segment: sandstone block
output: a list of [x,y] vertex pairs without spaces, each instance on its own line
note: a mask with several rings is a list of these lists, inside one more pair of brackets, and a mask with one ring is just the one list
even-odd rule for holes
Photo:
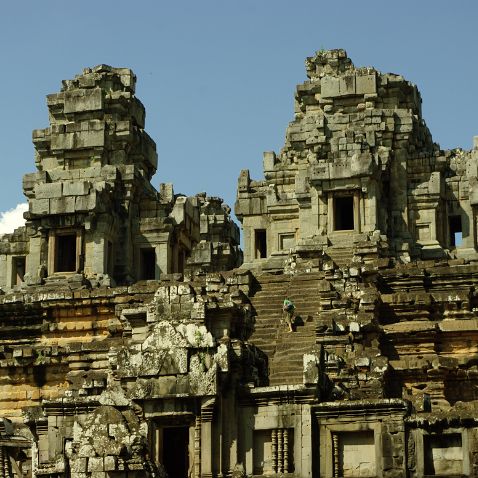
[[55,151],[56,150],[68,150],[73,149],[75,145],[74,140],[74,133],[67,133],[63,134],[56,134],[52,135],[51,144],[51,149]]
[[71,197],[75,202],[74,211],[89,211],[95,209],[97,204],[97,200],[96,193],[92,193],[83,196]]
[[74,148],[84,148],[99,147],[104,146],[105,142],[105,137],[103,129],[98,131],[84,131],[75,133],[74,138]]
[[356,75],[356,94],[373,94],[377,93],[376,78],[376,74],[372,74],[368,75]]
[[66,114],[71,113],[75,113],[88,111],[101,110],[103,107],[103,92],[99,87],[94,89],[82,89],[66,91],[64,94],[64,111]]
[[82,196],[88,194],[90,187],[90,183],[86,181],[76,181],[72,182],[67,182],[63,183],[63,194],[66,196]]
[[355,95],[356,91],[356,77],[353,73],[353,75],[346,75],[340,78],[339,88],[340,92],[340,96]]
[[65,197],[50,199],[50,214],[66,214],[75,212],[75,197]]
[[59,198],[62,196],[62,183],[42,183],[36,185],[34,189],[36,199]]
[[30,201],[29,208],[30,206],[30,212],[35,215],[48,215],[50,212],[50,208],[49,199],[35,199]]
[[339,78],[328,76],[321,79],[321,94],[323,98],[335,97],[340,95],[340,82]]

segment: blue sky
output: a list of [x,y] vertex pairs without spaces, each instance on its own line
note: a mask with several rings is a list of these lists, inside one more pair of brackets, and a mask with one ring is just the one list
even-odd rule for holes
[[423,114],[435,140],[444,148],[460,147],[471,149],[473,136],[478,134],[476,115],[478,108],[478,73],[476,25],[478,2],[430,0],[393,2],[369,1],[213,0],[167,1],[157,0],[82,0],[78,2],[49,0],[14,0],[0,4],[0,51],[2,62],[0,81],[0,151],[4,171],[0,178],[0,211],[11,209],[24,200],[21,187],[21,175],[35,170],[31,130],[48,126],[45,96],[60,89],[62,79],[72,78],[85,67],[103,63],[133,69],[138,77],[137,95],[147,108],[146,129],[156,142],[159,155],[159,169],[152,183],[174,182],[176,192],[191,194],[202,191],[223,197],[232,207],[240,169],[249,168],[254,179],[262,178],[262,151],[281,149],[287,124],[293,117],[293,98],[295,85],[305,80],[304,59],[320,48],[345,48],[356,66],[374,66],[380,70],[399,73],[418,85],[423,97]]

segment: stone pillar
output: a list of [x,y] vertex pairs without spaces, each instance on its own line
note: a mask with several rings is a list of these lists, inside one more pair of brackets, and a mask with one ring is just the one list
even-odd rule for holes
[[278,458],[277,453],[277,430],[273,429],[271,433],[271,452],[272,466],[274,473],[278,473],[278,469],[277,458]]
[[[467,204],[463,201],[461,206],[464,212],[462,216],[462,243],[461,247],[471,249],[475,247],[475,234],[474,221],[475,223],[474,213],[473,209],[471,205]],[[468,219],[463,220],[463,215]]]
[[31,237],[29,243],[29,253],[26,262],[26,271],[32,278],[37,279],[38,277],[38,273],[41,263],[41,250],[42,236],[37,236],[35,237]]
[[362,188],[363,193],[361,202],[363,203],[363,207],[362,230],[364,232],[372,232],[380,227],[378,223],[378,210],[377,206],[378,202],[377,193],[378,195],[378,189],[374,181],[370,181],[367,186]]
[[333,196],[330,192],[327,197],[327,234],[332,234],[335,228],[334,220],[334,201]]
[[312,476],[312,464],[316,452],[316,448],[312,443],[312,419],[309,405],[300,405],[300,414],[296,412],[294,421],[295,425],[295,430],[289,429],[288,437],[289,439],[289,449],[292,453],[291,447],[293,439],[294,456],[298,461],[295,462],[296,473],[300,466],[300,476],[311,478]]
[[212,423],[214,411],[214,400],[209,400],[201,410],[201,437],[200,441],[201,445],[201,469],[200,478],[212,478],[213,474],[212,464],[213,451]]
[[254,413],[254,409],[251,407],[241,407],[241,415],[239,421],[239,442],[238,463],[242,463],[244,466],[246,474],[252,475],[253,471],[253,435]]
[[217,464],[217,469],[218,471],[217,478],[223,478],[223,472],[222,474],[223,466],[223,455],[224,451],[223,447],[225,440],[225,425],[223,422],[224,398],[222,395],[219,397],[220,403],[218,409],[218,417],[217,421],[218,425],[217,427],[216,444],[218,452],[218,456],[213,456],[213,462]]
[[154,445],[153,456],[155,463],[160,463],[162,457],[161,456],[160,444],[162,439],[161,434],[162,430],[155,424],[153,425],[152,423],[152,433],[154,434],[154,438],[153,441]]
[[472,222],[472,226],[471,230],[473,237],[473,248],[477,249],[478,245],[478,233],[477,222],[478,218],[477,211],[476,207],[472,207],[471,210],[471,216],[470,221]]
[[333,477],[339,477],[339,444],[338,442],[339,438],[337,433],[333,433],[332,436],[332,442],[333,464]]
[[359,233],[362,231],[361,218],[360,203],[361,205],[361,194],[358,192],[354,192],[353,197],[353,206],[354,224],[354,228],[355,232]]
[[2,254],[1,256],[0,254],[0,287],[3,288],[9,286],[8,276],[7,271],[7,256],[6,254]]
[[226,408],[223,414],[223,427],[225,439],[222,445],[224,449],[223,454],[223,459],[228,461],[224,465],[224,472],[227,468],[229,475],[232,474],[233,469],[238,461],[238,420],[240,420],[238,410],[239,408],[236,401],[235,390],[233,389],[228,395],[225,401]]
[[289,469],[289,444],[288,429],[284,429],[283,432],[283,469],[284,473],[288,473]]
[[84,271],[87,276],[95,274],[104,274],[106,271],[106,259],[105,255],[106,243],[104,236],[100,236],[89,231],[87,231],[87,240],[85,246],[85,264]]
[[390,189],[389,193],[392,219],[391,230],[397,255],[403,254],[408,257],[409,244],[411,236],[409,230],[409,217],[408,198],[407,193],[408,189],[407,178],[407,168],[408,154],[406,150],[402,149],[396,149],[394,159],[391,163],[390,170]]
[[197,415],[195,424],[194,441],[194,478],[200,478],[201,474],[201,417]]
[[56,236],[54,232],[52,231],[51,230],[48,239],[48,274],[49,276],[53,274],[55,270],[55,260],[56,240]]
[[318,234],[320,235],[324,233],[328,233],[328,223],[330,219],[328,215],[328,207],[327,196],[322,190],[318,190],[317,193],[318,212],[319,216],[318,223]]
[[164,274],[168,274],[170,272],[171,260],[171,254],[170,247],[168,241],[162,242],[156,245],[155,250],[156,255],[156,259],[155,278],[158,279]]
[[277,470],[278,473],[282,473],[284,472],[283,461],[283,430],[278,428],[277,433],[277,443],[278,441],[277,454],[278,458],[277,463],[278,463]]

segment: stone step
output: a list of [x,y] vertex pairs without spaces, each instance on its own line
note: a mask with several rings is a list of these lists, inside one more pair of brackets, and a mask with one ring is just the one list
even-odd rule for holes
[[327,248],[326,253],[332,260],[336,265],[342,268],[348,266],[352,263],[353,255],[353,251],[349,248]]
[[[305,318],[313,317],[317,317],[317,314],[320,310],[320,304],[311,304],[303,305],[295,303],[295,315]],[[266,318],[272,316],[276,317],[280,317],[283,315],[282,304],[275,306],[268,306],[264,305],[260,307],[255,306],[254,309],[257,315]]]
[[[319,299],[322,294],[317,293],[312,294],[308,294],[304,293],[297,296],[290,294],[287,297],[295,303],[299,303],[306,304],[310,302],[313,302]],[[258,305],[277,304],[281,305],[286,297],[285,296],[277,297],[266,295],[263,297],[257,298],[252,302]]]
[[[256,304],[253,302],[254,309],[257,310],[265,311],[269,310],[278,312],[282,312],[282,309],[283,301],[276,303],[271,302],[262,304]],[[317,310],[321,306],[318,302],[322,299],[317,298],[316,303],[310,301],[303,303],[300,301],[296,301],[292,300],[295,306],[295,309],[301,308],[303,310]]]
[[306,344],[300,348],[294,353],[287,350],[281,349],[277,346],[275,350],[274,359],[273,357],[273,362],[280,361],[284,359],[288,361],[295,361],[298,363],[302,364],[303,360],[303,355],[309,352],[313,348],[315,344]]
[[302,374],[299,375],[294,373],[292,374],[287,372],[282,374],[274,374],[270,377],[269,384],[270,386],[285,385],[285,384],[290,385],[298,385],[303,383],[303,378]]
[[[316,346],[316,320],[320,307],[321,298],[318,281],[324,278],[323,272],[316,274],[303,274],[291,277],[267,275],[258,276],[257,293],[250,299],[256,313],[254,329],[249,341],[265,352],[269,358],[269,384],[282,385],[302,383],[303,367],[303,354],[308,352]],[[293,333],[289,333],[282,309],[283,299],[288,296],[294,303],[296,307],[296,316],[302,318],[301,322],[297,324]]]
[[[287,325],[285,320],[281,322],[278,318],[277,320],[273,320],[263,321],[259,323],[255,322],[254,333],[261,332],[264,330],[268,330],[269,334],[274,333],[282,328],[285,330]],[[312,322],[308,322],[304,324],[295,323],[295,336],[299,337],[303,335],[306,336],[316,330],[316,324]]]
[[[310,295],[302,294],[299,296],[294,297],[293,295],[289,295],[288,297],[295,305],[299,304],[304,305],[312,305],[316,302],[320,300],[322,294],[316,293],[318,294]],[[286,297],[274,298],[276,297],[269,296],[257,300],[253,300],[252,303],[257,306],[268,305],[275,305],[282,306],[283,302]]]
[[275,291],[277,292],[282,291],[286,291],[294,289],[307,288],[311,288],[318,287],[320,281],[316,280],[309,281],[296,281],[291,283],[283,284],[260,284],[255,287],[255,295],[265,291]]
[[[265,306],[274,304],[275,305],[279,305],[281,306],[284,301],[285,297],[265,297],[252,301],[256,307],[265,305]],[[320,300],[321,296],[319,294],[309,295],[304,294],[299,297],[288,296],[288,298],[295,304],[307,305],[311,301]]]
[[298,373],[302,374],[302,358],[299,360],[284,360],[286,359],[280,360],[276,360],[272,363],[269,364],[269,368],[271,373],[275,374],[276,373],[287,372],[291,374],[295,374]]

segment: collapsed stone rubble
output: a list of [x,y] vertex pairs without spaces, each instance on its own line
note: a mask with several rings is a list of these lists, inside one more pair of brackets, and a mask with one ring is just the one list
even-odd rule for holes
[[[254,181],[247,170],[240,172],[235,210],[244,231],[244,262],[239,245],[239,231],[222,199],[201,193],[194,196],[175,194],[171,184],[151,185],[157,166],[156,146],[145,131],[145,109],[135,96],[135,77],[131,70],[99,65],[64,83],[61,92],[48,96],[50,127],[33,132],[37,172],[25,176],[23,185],[29,204],[25,226],[0,238],[0,477],[55,477],[90,478],[287,476],[292,477],[375,477],[478,476],[478,358],[477,149],[444,151],[434,142],[422,116],[419,89],[399,75],[381,73],[372,68],[356,68],[343,50],[319,51],[305,62],[308,79],[297,87],[294,119],[287,128],[284,149],[263,154],[264,179]],[[289,333],[281,309],[285,296],[295,303],[294,333]]]

